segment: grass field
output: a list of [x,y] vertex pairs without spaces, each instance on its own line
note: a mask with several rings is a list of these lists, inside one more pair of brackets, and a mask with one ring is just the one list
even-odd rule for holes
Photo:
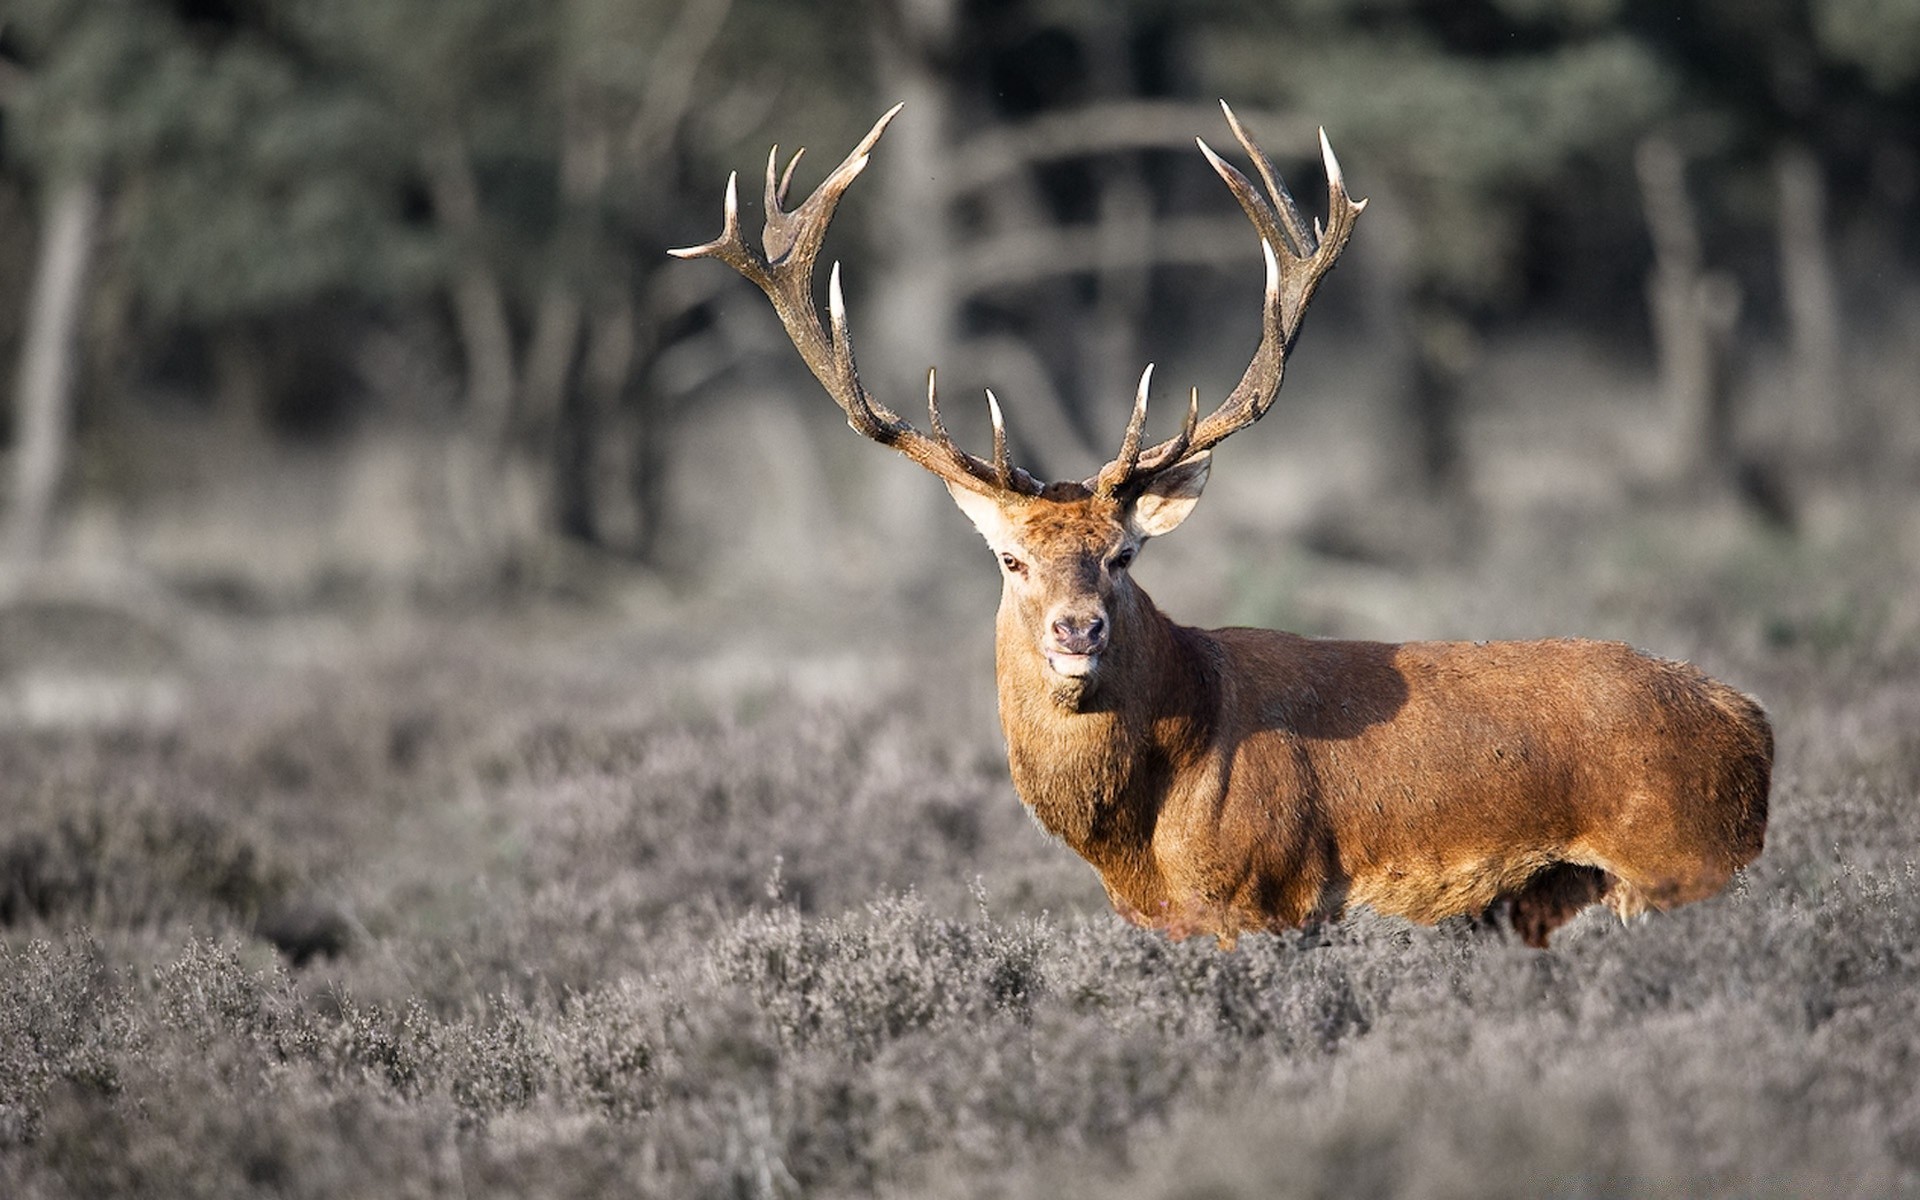
[[1768,850],[1722,897],[1627,927],[1590,910],[1541,953],[1468,924],[1419,928],[1361,913],[1319,935],[1173,943],[1112,918],[1090,870],[1024,815],[1005,775],[990,679],[991,570],[920,616],[849,594],[726,600],[662,600],[622,617],[611,601],[547,601],[465,613],[353,604],[253,617],[16,604],[0,621],[9,721],[0,749],[0,1195],[39,1196],[648,1196],[677,1197],[1868,1196],[1920,1193],[1920,520],[1901,500],[1853,496],[1792,541],[1726,513],[1665,510],[1515,528],[1461,566],[1395,570],[1221,543],[1162,561],[1221,581],[1216,615],[1335,633],[1478,636],[1552,632],[1612,635],[1697,662],[1766,701],[1780,739]]

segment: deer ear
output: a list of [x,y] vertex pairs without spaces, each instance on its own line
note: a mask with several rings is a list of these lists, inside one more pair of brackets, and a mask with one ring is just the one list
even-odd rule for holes
[[1145,491],[1133,501],[1128,510],[1127,520],[1132,532],[1143,538],[1157,537],[1170,532],[1184,521],[1200,497],[1210,471],[1210,451],[1205,451],[1191,456],[1153,476]]
[[998,548],[1006,544],[1008,524],[999,501],[988,494],[948,481],[946,486],[955,503],[974,525],[989,545]]

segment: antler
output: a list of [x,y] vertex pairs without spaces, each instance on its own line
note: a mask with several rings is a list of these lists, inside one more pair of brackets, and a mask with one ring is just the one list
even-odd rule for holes
[[[823,327],[813,299],[813,270],[830,221],[844,193],[867,165],[871,151],[903,104],[887,111],[821,185],[792,213],[783,209],[801,150],[780,171],[777,145],[769,154],[765,185],[765,225],[760,252],[747,245],[739,226],[736,172],[728,177],[723,234],[707,244],[668,251],[679,258],[717,257],[763,289],[810,370],[846,414],[851,429],[896,450],[947,481],[976,491],[1039,495],[1042,483],[1011,464],[1002,414],[991,390],[986,394],[995,433],[991,463],[961,450],[940,419],[933,371],[928,379],[929,437],[868,393],[857,374],[837,262],[829,275],[829,326]],[[1201,420],[1195,390],[1179,435],[1143,450],[1151,364],[1144,371],[1120,454],[1081,486],[1110,497],[1137,489],[1157,473],[1212,448],[1269,411],[1281,385],[1285,362],[1319,282],[1338,260],[1366,203],[1350,199],[1336,158],[1322,130],[1321,146],[1329,190],[1328,225],[1308,224],[1269,159],[1223,100],[1221,106],[1234,136],[1253,161],[1272,202],[1201,139],[1195,140],[1253,223],[1260,238],[1266,271],[1261,341],[1241,381],[1217,409]]]
[[1195,139],[1211,165],[1224,180],[1260,235],[1266,271],[1261,341],[1242,379],[1216,411],[1197,421],[1197,391],[1193,394],[1181,433],[1144,451],[1141,447],[1151,366],[1143,374],[1121,453],[1086,484],[1104,496],[1138,487],[1154,474],[1213,447],[1260,418],[1271,406],[1281,385],[1286,357],[1299,333],[1305,311],[1322,279],[1338,260],[1367,201],[1350,199],[1337,159],[1322,129],[1320,139],[1329,192],[1328,223],[1323,229],[1317,219],[1310,229],[1269,158],[1223,100],[1220,104],[1234,136],[1252,160],[1273,203],[1262,197],[1241,172],[1220,158],[1203,139]]
[[871,151],[903,104],[888,110],[819,187],[792,213],[781,208],[803,150],[795,153],[783,172],[778,171],[778,146],[770,153],[766,170],[764,252],[752,249],[740,233],[736,172],[729,177],[725,198],[724,228],[720,237],[706,244],[668,251],[680,258],[717,257],[765,291],[792,341],[817,379],[846,414],[849,426],[860,434],[895,449],[944,480],[977,491],[1036,495],[1042,490],[1039,481],[1011,464],[1002,415],[990,390],[987,396],[994,431],[993,461],[989,463],[962,450],[949,435],[939,414],[934,374],[928,376],[929,437],[869,394],[857,375],[837,262],[831,270],[829,285],[830,331],[822,326],[813,298],[813,269],[828,226],[844,193],[867,165]]

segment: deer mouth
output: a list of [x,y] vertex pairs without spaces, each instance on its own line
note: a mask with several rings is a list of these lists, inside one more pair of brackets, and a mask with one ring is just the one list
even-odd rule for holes
[[1044,652],[1049,668],[1054,674],[1067,678],[1084,678],[1094,673],[1101,657],[1099,652],[1076,653],[1048,647]]

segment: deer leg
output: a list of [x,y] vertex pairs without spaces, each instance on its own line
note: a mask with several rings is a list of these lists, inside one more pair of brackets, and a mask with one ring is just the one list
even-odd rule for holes
[[1624,922],[1651,911],[1663,911],[1709,897],[1723,889],[1732,876],[1733,870],[1710,865],[1688,875],[1632,879],[1608,872],[1601,901]]
[[1554,864],[1537,873],[1520,889],[1509,897],[1509,918],[1513,929],[1525,944],[1537,949],[1546,949],[1551,932],[1573,918],[1580,910],[1600,899],[1608,890],[1609,875],[1595,867],[1563,862]]

